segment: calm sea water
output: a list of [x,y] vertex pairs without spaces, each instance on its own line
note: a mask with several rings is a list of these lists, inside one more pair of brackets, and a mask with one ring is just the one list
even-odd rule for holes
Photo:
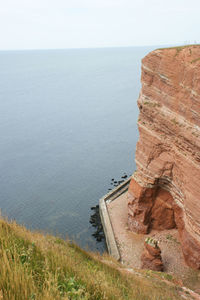
[[134,155],[135,147],[138,136],[136,121],[138,114],[136,102],[140,88],[140,61],[153,47],[131,48],[91,49],[65,50],[0,52],[0,185],[0,207],[3,214],[32,229],[39,229],[73,239],[81,246],[93,250],[104,251],[104,243],[97,243],[91,235],[94,231],[89,222],[91,212],[90,207],[97,204],[100,197],[105,194],[110,186],[111,177],[119,180],[123,173],[131,174],[135,170]]

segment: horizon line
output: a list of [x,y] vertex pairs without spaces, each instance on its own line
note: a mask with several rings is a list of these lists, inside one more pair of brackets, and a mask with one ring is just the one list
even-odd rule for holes
[[[9,49],[11,48],[5,49],[0,49],[0,52],[7,51],[43,51],[60,50],[79,50],[83,49],[87,50],[92,49],[102,49],[125,48],[131,48],[148,47],[156,47],[165,46],[169,47],[174,45],[175,46],[179,45],[183,45],[186,43],[178,43],[174,44],[157,44],[143,45],[139,45],[131,46],[133,45],[125,46],[106,46],[94,47],[96,46],[88,47],[78,47],[60,48],[21,48]],[[186,45],[188,45],[187,43]]]

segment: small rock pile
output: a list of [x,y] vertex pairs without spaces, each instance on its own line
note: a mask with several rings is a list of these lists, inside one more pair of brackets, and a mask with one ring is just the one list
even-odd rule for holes
[[148,269],[156,271],[163,271],[164,268],[161,256],[161,251],[158,245],[158,241],[150,237],[145,239],[144,248],[145,246],[143,253],[142,251],[141,260],[141,264],[142,262],[141,268],[144,269]]

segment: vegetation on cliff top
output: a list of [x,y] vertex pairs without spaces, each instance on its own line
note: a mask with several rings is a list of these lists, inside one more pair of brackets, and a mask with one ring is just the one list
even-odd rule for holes
[[159,50],[172,49],[177,49],[175,50],[180,51],[185,48],[190,47],[196,46],[196,47],[200,46],[200,44],[190,44],[186,45],[178,46],[169,47],[159,48],[155,50]]
[[[183,49],[193,47],[200,47],[200,44],[188,44],[190,45],[177,46],[171,47],[159,48],[155,50],[166,50],[175,49],[176,51],[175,57],[178,56],[178,55]],[[200,61],[200,57],[198,57],[194,59],[191,62],[191,64],[195,63]],[[192,54],[192,50],[190,48],[190,54]]]
[[71,299],[75,300],[100,299],[135,299],[139,300],[152,299],[179,299],[180,288],[166,282],[166,277],[162,282],[160,275],[145,271],[138,271],[132,274],[125,269],[117,262],[107,255],[102,256],[86,252],[74,244],[55,237],[31,232],[15,223],[9,223],[2,219],[0,221],[0,267],[1,271],[0,276],[0,299],[7,300],[44,300]]
[[[173,47],[161,48],[155,49],[158,50],[164,50],[168,49],[168,50],[173,49],[177,50],[176,51],[175,57],[176,56],[184,49],[190,47],[188,48],[193,47],[200,47],[200,44],[188,44],[190,45],[177,46]],[[200,58],[198,58],[191,61],[191,63],[193,63],[197,61],[199,61]],[[192,53],[190,48],[190,54]]]

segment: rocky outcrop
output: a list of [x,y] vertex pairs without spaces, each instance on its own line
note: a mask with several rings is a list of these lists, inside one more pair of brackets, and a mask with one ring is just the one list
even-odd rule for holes
[[137,171],[133,174],[129,188],[128,221],[130,230],[140,233],[147,233],[154,229],[160,230],[178,227],[184,257],[188,265],[194,268],[200,269],[200,45],[189,46],[156,50],[147,55],[142,61],[142,87],[138,101],[139,113],[138,126],[140,135],[136,150],[136,159]]
[[163,265],[161,255],[161,251],[156,240],[149,238],[148,237],[145,241],[144,246],[144,250],[141,256],[141,268],[146,269],[148,269],[156,271],[163,271]]

